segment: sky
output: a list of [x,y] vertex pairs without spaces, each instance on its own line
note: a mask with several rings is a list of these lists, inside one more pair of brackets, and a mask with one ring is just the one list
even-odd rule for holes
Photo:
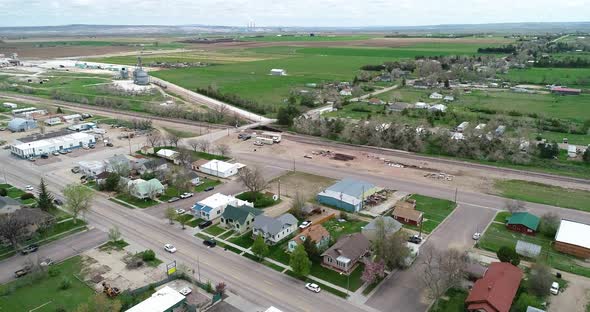
[[253,21],[258,26],[340,26],[348,27],[365,26],[410,26],[452,24],[467,24],[521,22],[577,22],[590,20],[590,0],[564,0],[560,1],[538,0],[385,0],[192,0],[0,0],[0,26],[44,26],[78,24],[157,25],[185,25],[190,24],[243,26]]

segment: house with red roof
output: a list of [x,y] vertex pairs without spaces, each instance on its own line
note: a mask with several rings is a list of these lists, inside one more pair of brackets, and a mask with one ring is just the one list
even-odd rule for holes
[[524,273],[517,267],[509,263],[501,262],[490,263],[487,271],[482,278],[478,279],[475,283],[465,302],[467,306],[467,310],[471,312],[509,312],[511,306],[518,289]]

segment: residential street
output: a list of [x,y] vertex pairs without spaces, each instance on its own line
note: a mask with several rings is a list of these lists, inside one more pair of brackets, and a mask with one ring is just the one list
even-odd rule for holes
[[14,278],[14,272],[20,269],[28,261],[35,263],[39,262],[48,257],[55,262],[59,262],[105,243],[108,240],[107,233],[96,228],[83,232],[73,234],[63,239],[55,241],[45,245],[40,246],[38,251],[25,256],[19,254],[10,258],[0,262],[0,283],[6,283]]

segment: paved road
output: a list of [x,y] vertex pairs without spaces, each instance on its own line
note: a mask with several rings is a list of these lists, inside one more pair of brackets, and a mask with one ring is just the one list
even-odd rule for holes
[[58,262],[71,257],[98,246],[104,243],[108,240],[108,236],[105,232],[98,229],[92,229],[87,231],[74,234],[63,239],[41,246],[37,252],[24,256],[20,254],[0,262],[0,283],[6,283],[14,278],[14,272],[18,270],[28,261],[37,263],[48,257]]

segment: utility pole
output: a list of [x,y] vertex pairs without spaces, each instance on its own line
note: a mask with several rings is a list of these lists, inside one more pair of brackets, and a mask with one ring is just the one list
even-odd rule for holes
[[281,188],[280,179],[278,179],[278,197],[280,201],[281,195]]
[[456,189],[454,198],[454,202],[456,205],[457,202],[458,188],[457,186]]
[[296,169],[295,164],[295,160],[293,157],[293,171],[297,170]]
[[199,257],[197,257],[197,262],[198,278],[200,284],[201,281],[200,268],[200,264]]
[[132,155],[131,144],[131,133],[127,133],[128,142],[129,146],[129,155]]

